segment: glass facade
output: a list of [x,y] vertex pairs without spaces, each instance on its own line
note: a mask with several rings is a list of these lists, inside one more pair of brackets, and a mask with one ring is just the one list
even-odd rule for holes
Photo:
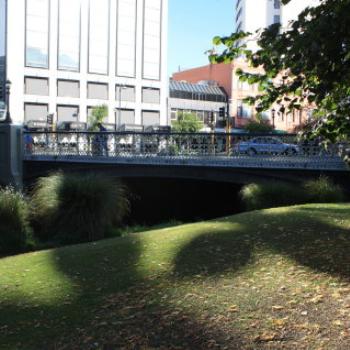
[[110,24],[109,18],[110,0],[90,0],[89,5],[90,6],[89,11],[89,63],[88,67],[89,73],[102,74],[108,74],[109,54],[109,28]]
[[143,78],[145,79],[160,80],[161,50],[161,22],[162,0],[144,0],[144,13],[143,48]]
[[5,91],[6,71],[6,33],[6,4],[5,0],[0,0],[0,101],[5,101]]
[[80,38],[81,16],[81,5],[80,0],[70,1],[72,0],[59,0],[59,16],[58,39],[58,69],[74,71],[79,71],[80,67]]
[[116,54],[116,70],[117,76],[135,77],[136,73],[136,39],[137,17],[137,0],[117,0],[117,41],[116,45],[117,49]]
[[26,0],[26,66],[42,68],[49,68],[49,20],[50,0]]

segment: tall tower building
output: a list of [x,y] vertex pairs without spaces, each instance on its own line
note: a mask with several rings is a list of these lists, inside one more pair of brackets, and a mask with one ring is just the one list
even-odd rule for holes
[[[236,9],[235,27],[235,31],[243,31],[253,33],[262,28],[265,28],[269,26],[274,23],[280,23],[281,19],[281,4],[280,0],[236,0],[235,11]],[[248,48],[254,50],[258,48],[256,43],[254,33],[252,37],[247,43]]]
[[281,15],[282,23],[283,28],[288,28],[288,25],[289,27],[291,21],[296,20],[299,14],[307,7],[314,7],[319,5],[320,4],[320,0],[304,0],[300,1],[296,0],[293,0],[293,1],[286,5],[282,6],[282,11]]
[[5,56],[6,66],[6,78],[12,82],[10,107],[12,116],[15,122],[26,123],[32,120],[47,120],[48,114],[54,114],[53,121],[58,124],[62,122],[86,122],[89,114],[94,106],[106,104],[110,113],[107,122],[119,125],[126,124],[163,125],[167,123],[167,102],[168,90],[167,67],[167,22],[168,0],[0,0],[0,56]]
[[[243,31],[253,33],[260,29],[265,28],[275,23],[281,23],[283,28],[287,28],[291,21],[297,19],[298,15],[307,7],[317,6],[320,1],[318,0],[292,0],[288,5],[282,5],[280,0],[236,0],[235,8],[236,12],[235,25],[235,31]],[[256,42],[256,36],[253,35],[247,42],[248,48],[254,50],[258,49]]]

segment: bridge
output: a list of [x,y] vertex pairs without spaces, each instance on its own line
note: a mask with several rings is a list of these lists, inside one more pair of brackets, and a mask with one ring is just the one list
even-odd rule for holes
[[324,174],[333,178],[338,182],[349,182],[348,164],[343,160],[346,145],[334,145],[326,149],[320,143],[299,142],[296,135],[278,135],[264,134],[251,136],[246,134],[207,133],[111,132],[59,132],[24,132],[24,171],[25,179],[32,179],[58,169],[69,171],[98,171],[121,177],[166,177],[204,179],[215,181],[242,183],[275,179],[298,182]]

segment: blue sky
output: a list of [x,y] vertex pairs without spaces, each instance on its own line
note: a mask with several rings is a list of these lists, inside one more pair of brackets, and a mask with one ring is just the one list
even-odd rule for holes
[[169,0],[169,32],[168,69],[169,77],[173,72],[177,72],[179,65],[182,70],[185,69],[208,64],[208,60],[204,52],[212,47],[212,38],[217,35],[228,35],[234,30],[234,0]]

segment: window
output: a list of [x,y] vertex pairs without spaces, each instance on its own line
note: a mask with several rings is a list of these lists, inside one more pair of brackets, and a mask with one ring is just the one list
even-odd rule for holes
[[79,121],[79,107],[77,106],[63,105],[58,105],[57,108],[57,121],[58,123],[65,122],[75,122]]
[[49,68],[49,56],[48,52],[49,48],[49,8],[50,0],[26,0],[26,53],[25,58],[26,66],[41,68]]
[[159,125],[160,125],[160,112],[158,111],[142,111],[142,125],[146,126]]
[[280,16],[279,15],[275,15],[274,18],[274,22],[272,23],[276,24],[281,22]]
[[108,100],[108,84],[100,83],[88,83],[87,86],[87,94],[89,99],[97,99]]
[[47,121],[48,111],[48,104],[42,104],[26,103],[24,106],[24,120],[27,124],[28,121]]
[[110,0],[90,0],[89,19],[89,60],[88,69],[89,73],[104,74],[108,74],[109,38],[109,10]]
[[237,108],[237,117],[244,118],[250,118],[252,115],[252,110],[251,106],[250,106],[246,104],[241,101],[238,101]]
[[117,124],[118,126],[126,124],[135,124],[135,111],[131,109],[117,109],[116,112],[116,116]]
[[176,121],[177,119],[177,110],[173,109],[172,108],[170,117],[171,121]]
[[75,71],[79,71],[80,67],[80,36],[81,14],[81,7],[80,0],[70,1],[72,0],[59,0],[59,14],[58,37],[58,69]]
[[5,49],[6,41],[5,33],[6,29],[6,4],[5,0],[0,0],[0,104],[2,102],[1,101],[5,101],[5,88],[6,74],[6,70],[5,65],[6,59],[5,55],[6,55]]
[[49,80],[46,78],[27,77],[26,76],[24,80],[25,90],[25,94],[32,95],[48,96],[49,94]]
[[160,80],[161,58],[161,22],[162,0],[144,0],[144,15],[143,38],[143,78],[148,79],[156,80]]
[[238,22],[241,17],[242,13],[242,8],[240,8],[237,14],[236,19],[236,24]]
[[79,81],[63,80],[58,80],[57,83],[57,96],[60,97],[68,97],[79,98],[80,96],[80,85]]
[[137,15],[137,0],[117,0],[117,36],[116,69],[117,76],[135,77],[136,73],[136,37]]
[[160,104],[160,89],[150,88],[144,88],[146,87],[142,88],[142,101],[143,103]]
[[116,85],[116,94],[115,94],[117,102],[118,101],[122,101],[135,102],[136,99],[135,88],[136,87],[132,86]]
[[280,9],[281,5],[280,0],[274,0],[274,9]]

